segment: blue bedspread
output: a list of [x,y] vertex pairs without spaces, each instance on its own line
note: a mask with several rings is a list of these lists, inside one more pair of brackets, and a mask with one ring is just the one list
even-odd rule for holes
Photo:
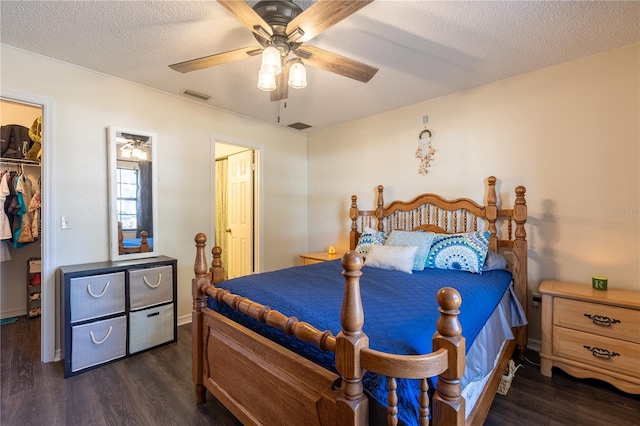
[[[427,269],[409,274],[364,266],[360,282],[365,319],[363,331],[368,335],[371,349],[399,354],[424,354],[432,351],[432,338],[439,315],[436,294],[439,289],[447,286],[456,288],[460,293],[463,301],[459,317],[468,350],[484,324],[498,304],[511,281],[511,273],[503,270],[485,272],[481,275],[465,272],[435,269]],[[330,330],[335,336],[341,331],[340,314],[344,288],[344,278],[341,273],[343,269],[339,260],[275,271],[229,280],[217,285],[232,292],[309,323],[320,330]],[[209,297],[209,307],[325,367],[335,372],[334,353],[320,351],[315,345],[302,342],[240,313],[227,306],[220,306]],[[408,424],[415,424],[417,415],[412,418],[409,406],[417,413],[417,387],[408,381],[399,385],[400,419]],[[368,374],[364,381],[367,393],[386,406],[386,381]]]
[[[141,244],[142,239],[140,238],[132,238],[130,239],[124,239],[123,242],[123,247],[129,247],[127,248],[135,247],[139,247]],[[153,238],[148,237],[150,238],[147,238],[149,247],[149,250],[152,251],[153,249]]]

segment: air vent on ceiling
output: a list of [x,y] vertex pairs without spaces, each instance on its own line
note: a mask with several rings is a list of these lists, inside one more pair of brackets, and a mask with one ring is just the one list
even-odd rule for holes
[[196,98],[200,100],[208,101],[211,97],[211,96],[188,89],[186,89],[181,93],[184,95],[190,96]]
[[303,130],[311,127],[313,126],[303,123],[299,122],[296,122],[287,126],[298,130]]

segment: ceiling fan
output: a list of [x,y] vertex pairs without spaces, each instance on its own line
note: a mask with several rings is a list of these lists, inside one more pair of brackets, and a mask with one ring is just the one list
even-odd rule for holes
[[298,65],[303,63],[366,83],[375,75],[378,69],[368,65],[319,48],[303,44],[373,1],[374,0],[319,0],[304,10],[290,0],[261,0],[252,9],[245,1],[229,0],[216,0],[253,33],[260,46],[250,46],[170,65],[172,69],[185,73],[263,54],[263,62],[260,77],[265,70],[265,57],[269,54],[278,53],[275,66],[279,68],[279,72],[271,70],[265,75],[272,79],[270,87],[261,89],[271,91],[271,102],[288,99],[288,82],[293,87],[304,87],[306,83],[306,76],[303,84],[290,82],[289,73],[293,74],[304,70],[304,66]]

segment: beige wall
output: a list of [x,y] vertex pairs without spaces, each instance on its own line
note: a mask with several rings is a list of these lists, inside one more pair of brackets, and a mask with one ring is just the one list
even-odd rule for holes
[[[193,238],[197,232],[210,233],[212,220],[211,143],[213,134],[262,146],[263,170],[263,247],[280,247],[277,251],[263,250],[263,270],[292,266],[298,254],[306,250],[307,137],[296,132],[217,110],[207,106],[63,63],[2,46],[2,89],[53,99],[54,106],[54,130],[55,158],[50,159],[53,168],[55,193],[53,205],[47,207],[43,214],[54,215],[56,226],[61,215],[71,216],[72,230],[61,231],[57,225],[52,231],[55,242],[55,266],[108,260],[107,126],[115,126],[156,132],[158,136],[159,214],[162,254],[178,259],[178,317],[189,317],[191,309],[190,281],[193,274],[194,248]],[[287,211],[283,212],[280,205],[287,205]]]
[[[322,249],[332,244],[344,251],[348,246],[348,208],[351,194],[358,194],[362,209],[374,208],[374,186],[385,184],[386,201],[409,198],[423,192],[436,192],[448,197],[466,196],[478,201],[483,201],[486,176],[497,176],[503,206],[512,206],[516,185],[526,185],[529,217],[527,227],[529,246],[529,289],[536,292],[541,280],[549,278],[588,283],[593,275],[607,275],[610,287],[640,290],[640,202],[639,67],[640,45],[634,45],[476,88],[365,119],[311,135],[309,145],[309,249]],[[428,127],[434,132],[435,159],[427,176],[417,174],[417,160],[414,155],[425,114],[429,117]],[[531,337],[539,339],[539,311],[531,309]]]

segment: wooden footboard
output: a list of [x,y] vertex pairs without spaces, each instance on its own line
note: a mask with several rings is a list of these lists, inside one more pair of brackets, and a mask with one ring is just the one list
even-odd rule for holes
[[[431,413],[433,425],[464,425],[465,402],[461,395],[460,381],[465,366],[465,343],[457,316],[462,301],[458,292],[451,288],[441,289],[437,295],[441,314],[433,340],[434,352],[426,355],[404,356],[382,353],[369,348],[368,338],[362,331],[364,320],[359,283],[363,261],[357,252],[348,252],[342,260],[345,289],[341,315],[342,331],[336,336],[244,298],[215,287],[221,276],[220,249],[214,247],[212,266],[208,271],[205,253],[206,235],[198,234],[195,239],[197,248],[193,284],[193,379],[198,403],[204,403],[207,389],[245,424],[290,424],[364,426],[369,424],[369,402],[363,392],[362,377],[365,370],[387,375],[390,392],[387,410],[388,424],[397,424],[398,411],[394,377],[423,379],[420,399],[420,424],[427,425]],[[225,303],[246,314],[324,349],[335,352],[337,375],[229,320],[206,307],[207,296],[214,297],[220,303]],[[431,402],[428,397],[427,377],[439,376],[438,385]]]

